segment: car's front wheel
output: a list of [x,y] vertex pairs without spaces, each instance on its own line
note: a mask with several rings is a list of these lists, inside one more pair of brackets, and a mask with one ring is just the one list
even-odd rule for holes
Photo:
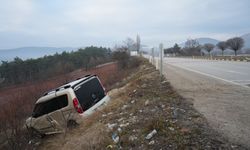
[[46,135],[42,133],[35,129],[36,128],[31,127],[27,127],[27,129],[31,137],[35,137],[42,138]]

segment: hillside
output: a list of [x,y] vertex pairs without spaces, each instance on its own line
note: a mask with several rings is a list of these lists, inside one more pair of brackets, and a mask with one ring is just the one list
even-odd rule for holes
[[[39,81],[22,84],[0,89],[0,107],[1,105],[0,114],[0,149],[6,149],[4,150],[15,149],[34,149],[32,143],[30,140],[36,139],[28,133],[27,130],[23,130],[24,125],[24,121],[31,115],[35,103],[37,99],[47,91],[50,90],[81,77],[82,77],[88,74],[95,74],[99,77],[108,92],[118,81],[120,81],[130,73],[134,70],[134,68],[119,70],[117,63],[106,63],[98,66],[87,71],[84,69],[79,69],[74,71],[67,74],[63,74],[59,76],[55,76],[46,80]],[[5,134],[6,129],[13,131],[10,135]],[[109,73],[112,72],[112,74]]]
[[208,126],[206,119],[194,109],[191,103],[187,100],[181,97],[171,86],[165,79],[161,80],[160,74],[153,66],[146,62],[138,70],[117,85],[121,88],[114,89],[109,92],[112,100],[104,109],[98,111],[86,119],[83,124],[81,124],[75,128],[68,130],[63,134],[47,137],[41,142],[33,141],[38,144],[38,149],[46,149],[61,150],[72,149],[72,145],[75,150],[86,149],[172,149],[230,149],[237,148],[241,149],[241,147],[229,142],[218,134]]

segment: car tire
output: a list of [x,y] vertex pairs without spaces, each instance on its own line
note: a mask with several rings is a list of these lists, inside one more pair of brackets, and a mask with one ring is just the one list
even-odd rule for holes
[[31,137],[36,137],[41,138],[45,137],[45,134],[40,133],[39,131],[34,128],[30,127],[32,128],[27,128],[28,131]]

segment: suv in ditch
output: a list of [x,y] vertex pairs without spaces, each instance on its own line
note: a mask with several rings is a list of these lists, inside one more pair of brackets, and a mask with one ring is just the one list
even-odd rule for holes
[[26,126],[28,130],[37,133],[41,135],[51,134],[63,132],[69,124],[78,124],[82,122],[83,118],[91,114],[102,105],[108,102],[110,98],[106,94],[105,89],[99,79],[96,75],[88,75],[84,77],[59,87],[58,88],[45,93],[42,97],[38,99],[36,103],[31,117],[26,120]]

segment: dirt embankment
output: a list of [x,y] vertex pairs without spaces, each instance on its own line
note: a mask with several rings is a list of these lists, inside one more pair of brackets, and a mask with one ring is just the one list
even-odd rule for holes
[[207,120],[193,108],[192,104],[180,96],[165,79],[160,77],[159,73],[153,66],[146,62],[137,71],[127,78],[123,80],[120,84],[125,85],[118,89],[115,89],[109,92],[112,99],[110,103],[102,110],[95,113],[84,121],[81,125],[73,129],[69,130],[64,134],[45,137],[38,148],[41,149],[80,149],[152,149],[184,149],[188,148],[193,149],[244,149],[244,148],[229,142],[218,134],[208,126]]

